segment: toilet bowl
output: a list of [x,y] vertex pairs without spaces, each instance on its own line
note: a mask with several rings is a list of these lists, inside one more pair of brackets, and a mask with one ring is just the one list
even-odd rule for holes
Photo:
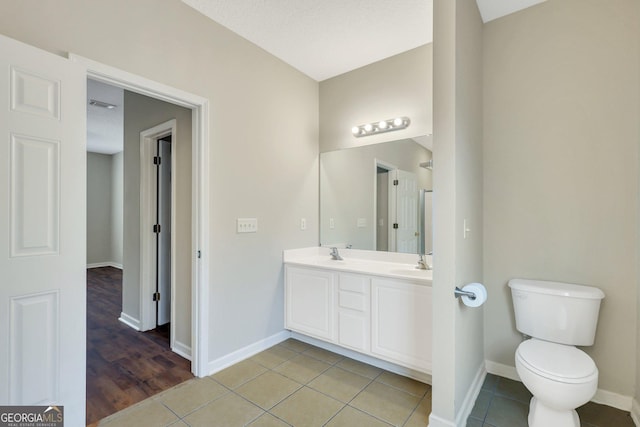
[[532,338],[521,343],[516,351],[516,369],[523,383],[534,396],[531,401],[528,421],[530,427],[580,427],[580,422],[575,408],[587,403],[597,391],[598,371],[594,362],[587,354],[573,346],[548,342]]
[[580,427],[579,417],[575,409],[589,401],[597,391],[598,371],[593,360],[584,352],[574,346],[590,346],[594,343],[600,304],[605,295],[599,288],[581,285],[523,279],[513,279],[508,282],[511,289],[517,330],[530,337],[519,345],[515,355],[516,369],[523,383],[532,394],[528,419],[529,427]]

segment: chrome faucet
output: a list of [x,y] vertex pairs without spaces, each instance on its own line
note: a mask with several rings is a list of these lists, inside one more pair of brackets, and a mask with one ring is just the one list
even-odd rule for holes
[[425,270],[431,270],[432,268],[426,261],[425,256],[424,254],[420,254],[419,257],[419,259],[417,263],[416,269]]
[[332,246],[330,255],[332,260],[343,260],[343,258],[339,255],[337,247],[333,247]]

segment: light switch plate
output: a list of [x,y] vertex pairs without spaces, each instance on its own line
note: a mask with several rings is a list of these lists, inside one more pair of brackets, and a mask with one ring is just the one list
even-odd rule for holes
[[237,218],[237,233],[253,233],[257,232],[258,228],[257,218]]

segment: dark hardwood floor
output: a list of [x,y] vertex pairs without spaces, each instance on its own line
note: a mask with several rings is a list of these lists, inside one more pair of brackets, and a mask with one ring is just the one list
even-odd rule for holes
[[148,332],[138,332],[118,321],[122,304],[122,271],[112,267],[87,269],[87,426],[103,418],[193,377],[190,371],[190,362],[171,351],[169,347],[169,329],[167,325]]

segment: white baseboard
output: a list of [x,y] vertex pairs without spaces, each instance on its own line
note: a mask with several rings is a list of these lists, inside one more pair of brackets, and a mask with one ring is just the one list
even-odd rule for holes
[[118,320],[128,326],[137,331],[141,331],[141,324],[140,320],[137,319],[131,316],[130,316],[123,312],[121,312],[121,315]]
[[[628,411],[632,410],[632,402],[633,398],[631,396],[627,396],[601,389],[598,389],[591,401],[613,407],[621,410]],[[485,364],[487,372],[499,376],[521,382],[515,367],[486,360]]]
[[508,365],[502,364],[487,360],[485,360],[485,366],[487,373],[510,379],[516,381],[521,382],[519,375],[518,375],[515,367]]
[[370,356],[342,347],[304,335],[295,332],[291,332],[291,337],[315,346],[353,359],[397,374],[411,378],[428,384],[432,384],[432,378],[430,374],[421,372]]
[[445,420],[437,416],[432,412],[430,413],[428,427],[457,427],[455,423],[447,420]]
[[631,411],[630,410],[631,417],[637,427],[640,427],[640,403],[637,399],[633,399]]
[[111,261],[109,262],[91,263],[86,266],[87,269],[105,267],[113,267],[121,270],[123,269],[123,265],[119,263],[116,263]]
[[188,360],[191,361],[191,347],[184,344],[176,340],[175,340],[171,349],[175,353]]
[[479,367],[459,410],[456,417],[456,426],[466,426],[468,418],[474,406],[487,374],[487,371],[483,362]]
[[292,334],[288,331],[284,330],[271,336],[221,357],[208,363],[209,376],[224,369],[232,365],[248,358],[277,344],[288,339]]
[[632,407],[633,398],[630,396],[626,396],[616,393],[605,390],[597,389],[595,396],[590,400],[596,403],[602,404],[626,411],[631,411]]

